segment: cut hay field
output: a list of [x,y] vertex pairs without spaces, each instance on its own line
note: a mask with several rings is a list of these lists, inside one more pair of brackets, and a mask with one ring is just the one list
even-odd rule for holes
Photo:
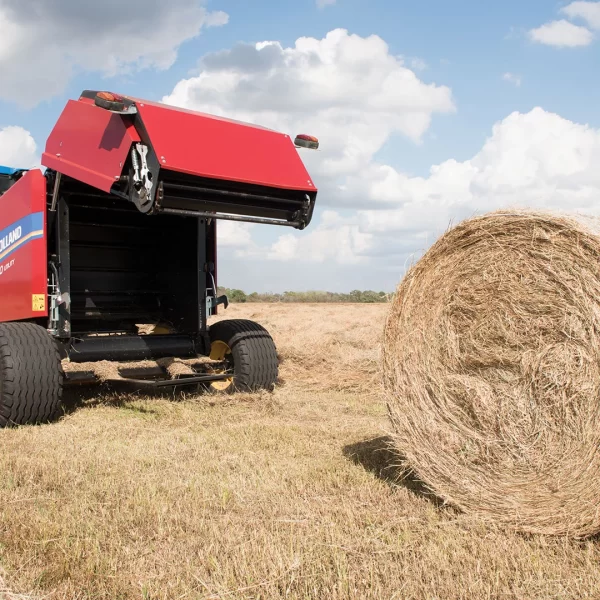
[[581,542],[504,533],[444,507],[426,495],[417,480],[398,482],[397,457],[387,450],[387,416],[378,391],[379,342],[387,305],[248,304],[231,306],[222,317],[256,319],[271,331],[280,350],[282,382],[274,393],[223,397],[113,395],[90,389],[83,399],[70,398],[65,415],[55,424],[0,431],[0,561],[4,582],[0,581],[0,598],[105,599],[408,599],[576,599],[600,597],[600,546],[597,540]]

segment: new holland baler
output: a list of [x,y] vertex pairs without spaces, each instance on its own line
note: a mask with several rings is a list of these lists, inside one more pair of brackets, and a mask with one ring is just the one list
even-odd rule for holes
[[48,421],[60,409],[63,385],[68,380],[62,362],[129,361],[207,357],[209,368],[178,379],[157,378],[156,385],[199,385],[226,392],[272,388],[278,376],[277,352],[272,337],[261,325],[247,320],[220,320],[209,327],[208,320],[222,306],[227,309],[227,297],[217,295],[217,221],[224,219],[304,229],[311,221],[318,192],[296,149],[319,147],[316,138],[304,135],[295,137],[258,126],[106,92],[84,91],[77,100],[69,100],[48,138],[42,160],[45,171],[0,168],[0,427]]

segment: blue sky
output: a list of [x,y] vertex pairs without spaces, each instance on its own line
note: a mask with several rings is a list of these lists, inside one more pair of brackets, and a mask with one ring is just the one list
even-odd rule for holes
[[[82,89],[108,87],[158,100],[195,68],[201,55],[230,47],[241,41],[277,40],[289,47],[300,36],[323,37],[329,31],[340,27],[362,36],[379,35],[388,43],[393,54],[424,59],[429,67],[421,74],[422,80],[450,85],[457,99],[458,111],[454,116],[438,118],[430,130],[436,139],[429,139],[421,148],[400,139],[387,145],[382,156],[393,165],[414,174],[425,174],[431,165],[450,157],[466,159],[478,149],[490,130],[490,125],[515,110],[526,111],[538,105],[573,120],[600,126],[600,80],[592,75],[600,66],[600,45],[564,52],[531,43],[525,34],[528,30],[554,18],[558,7],[569,4],[537,0],[484,3],[468,0],[450,3],[439,0],[416,2],[381,0],[337,0],[336,4],[319,9],[314,0],[256,0],[249,10],[247,0],[211,0],[206,8],[228,12],[229,20],[227,26],[203,30],[197,38],[183,43],[179,49],[177,62],[167,71],[145,70],[127,77],[104,78],[98,73],[84,74],[71,80],[65,92],[31,110],[23,110],[13,103],[0,102],[0,125],[22,124],[42,143],[67,99],[76,96]],[[518,74],[524,79],[519,88],[507,84],[501,77],[506,72]]]
[[[86,1],[50,0],[54,13],[70,14],[76,4],[79,21],[67,25],[42,14],[38,25],[21,22],[17,13],[27,13],[30,1],[0,0],[0,37],[14,41],[12,51],[0,45],[0,128],[21,126],[37,144],[37,156],[65,102],[85,88],[101,88],[254,120],[266,125],[313,126],[324,150],[308,163],[320,188],[319,209],[311,227],[298,235],[272,228],[223,226],[220,283],[253,291],[326,288],[344,291],[356,288],[392,289],[403,275],[407,260],[427,247],[451,220],[510,204],[595,211],[598,163],[600,87],[600,2],[505,1],[501,3],[428,1],[338,0],[320,8],[316,0],[210,0],[174,0],[168,9],[157,8],[155,18],[117,30],[107,15],[104,30],[98,13],[86,13]],[[208,74],[223,91],[218,105],[197,77],[204,69],[201,58],[219,51],[227,53],[241,42],[248,53],[257,42],[277,41],[288,60],[299,61],[300,51],[285,54],[302,36],[322,40],[331,32],[342,29],[348,33],[330,42],[335,49],[350,48],[356,35],[357,62],[369,36],[379,36],[388,50],[374,49],[370,70],[389,69],[392,76],[405,78],[407,69],[415,73],[418,83],[410,89],[415,101],[433,106],[418,117],[426,121],[417,130],[407,123],[415,109],[394,105],[402,87],[386,96],[384,78],[373,80],[372,97],[386,108],[356,124],[352,117],[372,104],[364,89],[353,113],[322,126],[324,115],[353,95],[352,61],[333,62],[328,69],[339,69],[339,98],[329,91],[318,109],[301,116],[248,110],[219,72]],[[353,127],[377,130],[371,149],[357,162],[342,163],[349,150],[362,152],[345,139]],[[307,82],[297,66],[276,75],[282,81],[296,76],[299,85],[318,86],[318,76]],[[28,141],[20,151],[0,148],[2,160],[25,158],[32,145]],[[446,164],[444,179],[429,176],[432,166]],[[160,10],[171,10],[172,25],[164,30]],[[230,67],[241,80],[245,76],[232,53]],[[334,173],[323,166],[327,160],[339,161]],[[145,2],[133,0],[142,12],[152,12]],[[70,36],[69,26],[82,33],[80,42]],[[116,57],[117,67],[103,60],[103,53]],[[68,51],[60,48],[60,39],[70,39]],[[566,153],[557,168],[556,153]],[[526,164],[528,172],[512,178]],[[187,15],[178,22],[177,10]],[[386,197],[384,210],[376,205]],[[573,165],[563,173],[562,163]]]

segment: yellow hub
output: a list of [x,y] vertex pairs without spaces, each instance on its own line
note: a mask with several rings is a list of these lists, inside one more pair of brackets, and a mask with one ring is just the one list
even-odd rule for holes
[[[218,361],[224,361],[228,355],[231,355],[231,350],[228,344],[220,340],[214,340],[211,345],[211,351],[209,357],[211,360]],[[209,383],[211,388],[218,391],[226,391],[233,383],[233,377]],[[224,370],[212,370],[214,374],[224,373]]]

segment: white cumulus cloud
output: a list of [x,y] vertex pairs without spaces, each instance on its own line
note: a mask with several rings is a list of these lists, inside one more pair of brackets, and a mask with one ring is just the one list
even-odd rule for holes
[[600,2],[584,1],[575,1],[563,8],[561,12],[573,20],[579,18],[583,19],[592,29],[600,30]]
[[[566,16],[569,20],[564,19],[552,21],[529,31],[530,39],[536,42],[561,48],[572,48],[590,45],[596,38],[594,31],[600,31],[600,1],[581,1],[572,2],[561,9],[560,13]],[[578,25],[572,22],[579,19],[583,21],[585,25]]]
[[[373,266],[383,270],[391,265],[403,265],[408,256],[424,250],[452,223],[476,213],[517,206],[565,209],[600,215],[600,131],[538,108],[525,113],[516,112],[495,124],[483,146],[469,161],[451,159],[433,166],[426,177],[412,177],[379,160],[378,153],[393,136],[401,135],[419,144],[434,115],[451,113],[455,107],[448,87],[424,82],[399,58],[391,55],[385,42],[376,36],[363,38],[338,29],[321,39],[301,38],[289,49],[274,41],[240,46],[202,58],[198,75],[179,82],[165,102],[260,124],[291,133],[309,133],[321,137],[322,153],[301,153],[320,191],[317,203],[328,209],[303,232],[286,231],[273,242],[260,244],[256,238],[239,234],[235,255],[285,264],[289,262]],[[510,73],[506,78],[516,84],[516,75]]]
[[252,245],[252,240],[251,231],[255,224],[224,220],[217,221],[217,238],[219,246],[234,248],[242,248]]
[[156,0],[106,0],[102,2],[83,2],[78,0],[0,0],[0,78],[4,83],[0,88],[0,99],[17,102],[24,106],[31,106],[62,91],[72,76],[81,71],[95,71],[107,77],[149,67],[163,69],[170,67],[175,61],[179,44],[198,35],[202,27],[224,25],[229,17],[221,11],[209,12],[202,5],[201,0],[172,0],[171,4]]
[[[455,109],[451,91],[447,86],[423,82],[403,59],[391,54],[386,43],[378,36],[361,37],[337,28],[321,39],[307,37],[299,38],[293,47],[284,47],[276,41],[237,45],[231,49],[206,55],[200,60],[198,75],[180,81],[163,101],[170,104],[267,126],[289,134],[306,133],[320,137],[321,152],[305,152],[301,154],[318,188],[320,205],[340,207],[356,206],[379,202],[379,198],[363,196],[351,183],[356,173],[367,173],[375,167],[375,156],[393,136],[399,135],[419,144],[435,115],[452,113]],[[295,256],[316,260],[326,257],[341,262],[361,261],[372,240],[359,231],[359,222],[335,220],[313,224],[308,232],[284,234],[266,253],[267,259],[288,260]]]
[[464,161],[449,160],[431,167],[428,177],[411,177],[387,165],[373,163],[367,171],[355,174],[349,181],[367,201],[378,200],[377,209],[357,210],[350,217],[342,217],[335,211],[325,211],[320,222],[304,232],[292,232],[282,235],[275,243],[261,247],[252,241],[240,249],[239,256],[251,256],[281,261],[318,262],[334,262],[340,264],[375,264],[382,269],[387,265],[403,265],[405,260],[426,250],[450,225],[470,216],[502,208],[524,207],[568,211],[600,216],[600,130],[567,119],[538,107],[526,113],[515,112],[496,124],[482,147],[471,159]]
[[565,20],[560,20],[545,24],[538,28],[532,29],[529,33],[531,39],[536,42],[561,48],[570,47],[568,48],[587,46],[591,44],[594,38],[593,33],[586,27],[575,25]]
[[331,261],[343,265],[365,264],[369,261],[366,255],[373,245],[373,234],[361,232],[357,216],[343,217],[336,211],[327,210],[322,213],[320,222],[312,225],[310,229],[301,233],[293,231],[282,235],[271,245],[263,246],[248,240],[244,247],[238,249],[236,253],[237,257],[252,257],[261,260],[284,262],[300,260],[306,263],[323,263]]
[[398,238],[414,251],[423,250],[452,223],[473,215],[502,208],[523,207],[564,210],[600,216],[600,171],[597,166],[600,160],[600,131],[568,120],[537,107],[527,113],[513,113],[493,127],[492,133],[481,149],[472,159],[462,162],[451,160],[432,167],[428,177],[409,177],[389,167],[382,166],[363,183],[365,194],[375,195],[389,203],[389,208],[377,211],[358,211],[363,233],[373,233],[380,248],[395,248]]
[[38,165],[39,160],[36,143],[30,132],[19,126],[8,126],[0,129],[0,165],[16,168],[30,168]]
[[324,199],[331,204],[348,204],[359,200],[343,185],[348,175],[367,168],[377,153],[392,136],[401,135],[419,143],[430,126],[434,114],[452,113],[455,109],[451,91],[448,87],[424,82],[397,57],[390,54],[387,44],[378,36],[360,37],[339,29],[330,32],[322,39],[304,37],[298,39],[293,47],[285,47],[274,41],[238,45],[231,49],[203,56],[197,76],[180,81],[163,101],[175,105],[263,125],[291,134],[306,133],[319,137],[322,151],[318,153],[307,152],[302,155]]
[[332,260],[340,264],[359,264],[367,262],[365,254],[372,245],[372,234],[361,232],[356,217],[344,218],[334,211],[325,211],[319,224],[306,235],[299,235],[292,233],[281,236],[266,252],[267,259],[284,261],[295,260],[303,260],[311,262],[323,262]]

